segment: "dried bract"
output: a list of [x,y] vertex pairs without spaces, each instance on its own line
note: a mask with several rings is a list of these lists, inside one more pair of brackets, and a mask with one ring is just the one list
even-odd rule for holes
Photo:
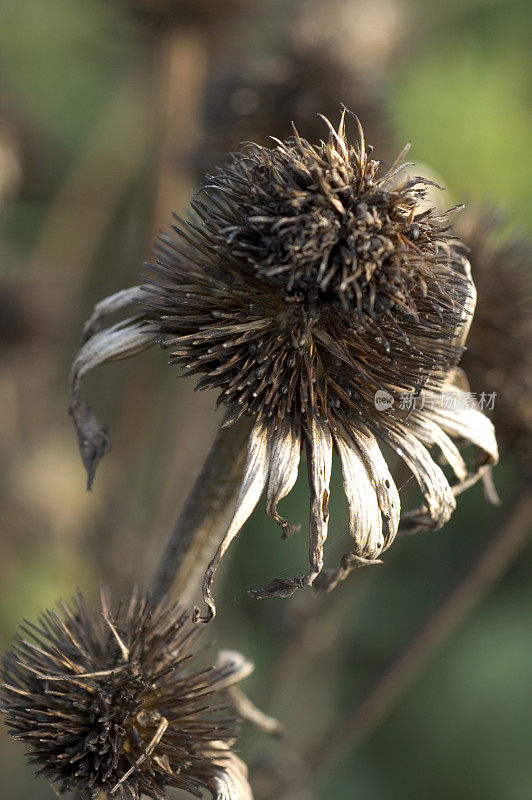
[[96,798],[102,794],[135,800],[142,796],[163,800],[169,787],[177,787],[199,797],[205,788],[218,800],[252,800],[244,765],[229,749],[235,738],[237,724],[225,690],[250,671],[248,662],[226,659],[225,665],[194,672],[190,666],[196,631],[187,621],[188,614],[177,607],[163,603],[151,609],[145,596],[135,593],[129,603],[111,611],[106,593],[102,593],[101,610],[91,611],[80,594],[70,606],[63,603],[57,611],[47,611],[36,625],[27,623],[23,630],[26,638],[19,637],[4,658],[1,690],[2,710],[13,736],[29,745],[29,758],[60,791],[74,790],[83,798]]

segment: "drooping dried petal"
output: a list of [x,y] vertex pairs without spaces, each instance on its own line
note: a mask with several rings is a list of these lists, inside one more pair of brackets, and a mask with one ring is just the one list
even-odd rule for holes
[[290,526],[279,514],[277,509],[279,501],[289,493],[297,480],[301,446],[301,434],[288,418],[280,423],[274,433],[271,444],[271,449],[269,457],[270,469],[268,479],[266,502],[266,513],[280,525],[283,531],[283,538],[286,538],[300,526]]
[[102,364],[131,357],[151,347],[158,339],[158,330],[154,323],[148,320],[142,310],[134,316],[106,328],[104,326],[109,317],[119,312],[139,309],[138,301],[143,295],[141,287],[131,287],[107,298],[96,305],[93,314],[84,326],[83,344],[73,363],[70,377],[71,397],[69,412],[75,423],[82,460],[87,472],[87,489],[91,488],[99,461],[109,451],[109,442],[106,431],[101,426],[84,396],[82,389],[82,379],[89,371]]
[[253,511],[265,487],[268,475],[268,432],[266,427],[260,420],[254,427],[250,435],[247,462],[240,492],[236,503],[235,512],[226,533],[206,571],[203,584],[203,595],[208,608],[208,615],[201,618],[199,608],[194,609],[194,621],[209,622],[216,615],[216,608],[212,595],[211,588],[215,573],[227,549]]

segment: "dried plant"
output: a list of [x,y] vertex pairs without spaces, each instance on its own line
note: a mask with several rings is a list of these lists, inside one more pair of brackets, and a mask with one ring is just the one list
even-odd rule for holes
[[[302,445],[306,447],[310,489],[310,569],[305,576],[278,580],[252,594],[287,596],[300,587],[332,588],[355,567],[377,562],[396,536],[400,518],[400,497],[375,437],[392,447],[414,473],[424,497],[425,507],[406,518],[410,529],[442,527],[456,505],[455,496],[498,459],[492,424],[478,409],[463,403],[456,371],[474,306],[474,289],[467,260],[459,254],[446,213],[439,215],[425,202],[429,180],[405,174],[404,150],[393,165],[379,176],[379,162],[371,159],[360,127],[357,147],[347,144],[344,112],[337,132],[329,123],[329,140],[315,148],[298,135],[270,149],[251,144],[207,181],[203,196],[192,199],[193,221],[178,220],[175,239],[164,235],[158,245],[159,257],[143,284],[144,300],[137,316],[101,331],[107,313],[142,297],[138,286],[103,301],[88,324],[86,343],[74,363],[72,410],[90,477],[108,442],[80,392],[81,375],[98,363],[126,357],[158,341],[171,351],[171,362],[201,376],[196,388],[215,388],[227,410],[226,426],[246,414],[255,418],[241,489],[232,521],[206,573],[203,591],[210,618],[216,613],[210,586],[219,561],[265,491],[267,513],[280,524],[285,537],[294,529],[277,513],[278,502],[291,491],[297,476]],[[342,460],[353,548],[343,557],[339,569],[322,574],[333,443]],[[470,472],[451,437],[461,437],[478,447],[478,458]],[[453,487],[426,447],[437,446],[456,476]],[[405,397],[430,398],[431,407],[402,409]]]
[[263,145],[271,145],[271,134],[283,139],[292,133],[291,122],[304,132],[308,141],[318,141],[323,135],[323,122],[315,109],[320,109],[326,118],[336,115],[340,99],[364,121],[365,135],[380,153],[387,153],[392,138],[386,116],[382,88],[374,73],[370,77],[340,57],[332,44],[313,44],[294,38],[283,43],[282,55],[267,57],[263,55],[214,60],[205,95],[203,137],[195,159],[199,174],[208,172],[225,160],[238,141],[251,141]]
[[460,219],[459,230],[466,246],[478,292],[478,305],[468,340],[468,346],[463,363],[474,392],[496,392],[497,397],[493,407],[493,418],[500,442],[505,450],[517,456],[521,465],[531,469],[532,432],[532,244],[528,236],[514,229],[509,229],[506,215],[492,208],[472,208]]
[[69,605],[62,603],[58,610],[45,612],[36,626],[28,622],[22,630],[27,638],[18,637],[3,659],[1,695],[2,711],[14,737],[28,744],[30,761],[62,791],[74,790],[87,799],[116,795],[126,800],[138,800],[142,795],[157,800],[166,799],[169,787],[177,787],[199,797],[206,788],[218,800],[251,800],[245,766],[230,749],[239,726],[226,689],[249,673],[251,666],[240,657],[225,657],[222,665],[195,671],[191,668],[198,629],[191,626],[183,609],[164,601],[152,608],[146,595],[135,592],[128,604],[121,604],[112,612],[106,591],[101,593],[101,610],[90,609],[81,594]]
[[228,12],[237,10],[250,4],[254,0],[111,0],[116,7],[123,6],[138,17],[142,22],[155,27],[163,27],[169,24],[176,23],[180,24],[194,22],[201,20],[210,24]]

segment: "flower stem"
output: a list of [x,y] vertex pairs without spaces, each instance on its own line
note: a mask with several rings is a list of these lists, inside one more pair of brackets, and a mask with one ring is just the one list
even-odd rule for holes
[[477,558],[470,570],[451,590],[439,607],[401,649],[393,659],[389,667],[370,687],[366,694],[344,719],[308,749],[305,761],[314,776],[325,769],[331,769],[348,753],[353,753],[390,713],[421,672],[427,663],[452,635],[475,607],[481,602],[513,562],[532,534],[532,496],[526,491],[516,502],[509,516]]
[[254,419],[244,417],[228,427],[221,427],[218,432],[199,474],[172,531],[161,558],[151,585],[151,595],[153,602],[157,602],[163,595],[173,589],[183,605],[190,602],[199,584],[210,557],[224,532],[235,504],[241,481],[249,436]]

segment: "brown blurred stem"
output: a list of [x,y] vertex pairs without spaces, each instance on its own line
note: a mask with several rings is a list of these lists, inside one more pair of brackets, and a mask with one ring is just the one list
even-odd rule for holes
[[208,562],[227,526],[229,518],[233,511],[241,481],[249,436],[254,421],[246,416],[229,427],[221,427],[218,432],[199,474],[173,529],[151,584],[151,595],[154,603],[171,590],[179,595],[180,602],[184,604],[190,601],[199,584]]
[[526,491],[519,497],[506,520],[477,558],[470,570],[449,593],[437,610],[433,613],[393,659],[390,666],[371,686],[363,699],[341,723],[328,732],[307,750],[305,761],[308,768],[314,776],[325,769],[331,769],[349,752],[355,751],[390,713],[430,659],[452,635],[469,614],[491,590],[513,562],[528,540],[532,532],[532,495]]
[[171,212],[187,207],[190,193],[197,181],[193,156],[199,140],[203,102],[209,58],[208,38],[202,27],[171,25],[163,28],[155,38],[154,55],[154,67],[156,111],[159,136],[155,186],[152,235],[157,235],[160,228],[167,228],[171,221]]

